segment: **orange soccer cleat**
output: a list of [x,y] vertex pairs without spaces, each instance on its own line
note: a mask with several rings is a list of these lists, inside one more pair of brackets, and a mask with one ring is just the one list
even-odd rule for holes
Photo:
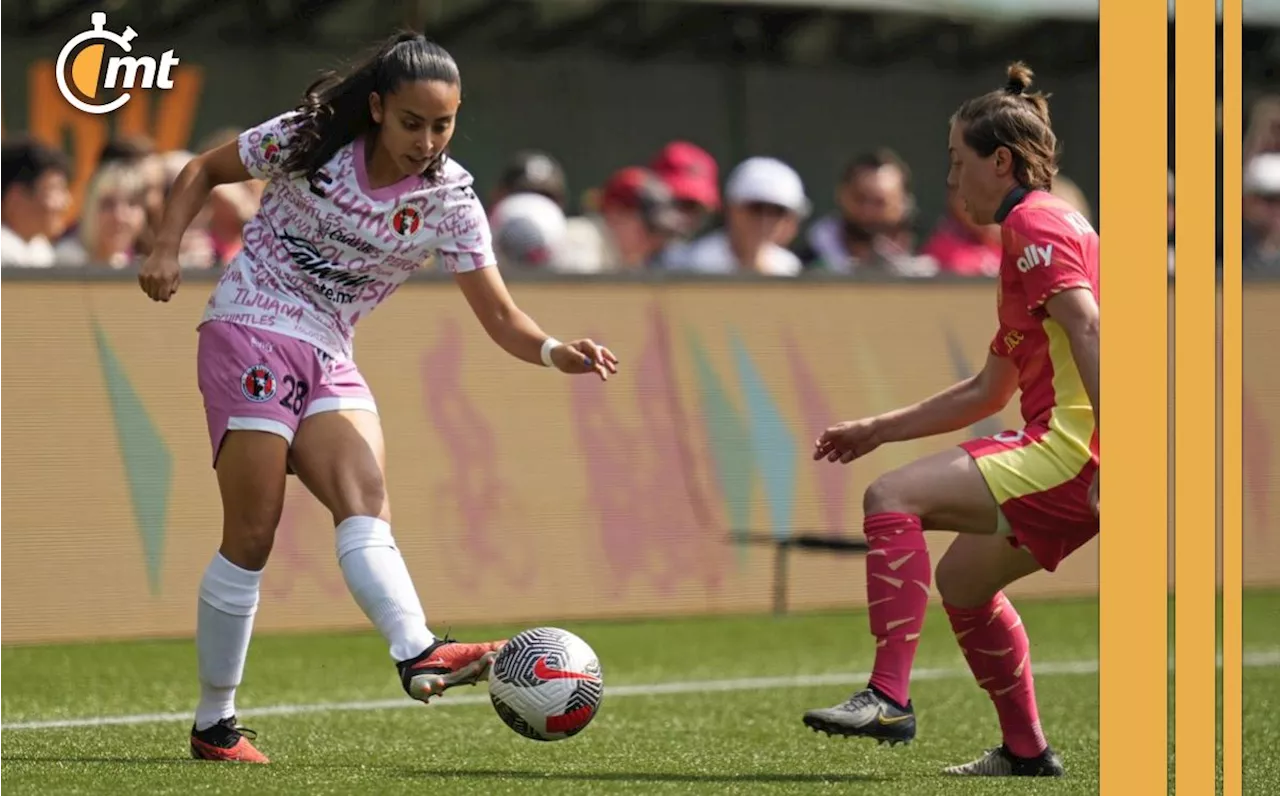
[[193,724],[190,742],[191,755],[196,759],[227,762],[268,763],[269,759],[252,745],[251,739],[256,739],[256,733],[248,728],[237,726],[235,716],[224,719],[204,730],[197,730]]
[[397,664],[404,690],[413,698],[425,702],[453,687],[461,685],[473,685],[487,679],[490,667],[499,650],[507,641],[500,641],[466,644],[447,638],[437,640],[422,653],[416,657]]

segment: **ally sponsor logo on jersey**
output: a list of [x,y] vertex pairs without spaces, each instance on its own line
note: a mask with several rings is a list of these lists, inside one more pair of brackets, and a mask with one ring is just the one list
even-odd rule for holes
[[[129,25],[119,34],[106,30],[107,16],[105,12],[93,12],[90,17],[92,28],[73,37],[64,44],[57,59],[55,70],[59,90],[69,104],[89,114],[107,114],[124,106],[132,98],[129,89],[173,89],[172,70],[180,63],[172,48],[163,52],[158,60],[150,55],[133,56],[133,41],[139,34]],[[123,89],[123,92],[108,100],[107,96],[113,89]],[[126,54],[122,55],[107,55],[109,46]]]
[[[1053,244],[1039,246],[1033,243],[1025,247],[1022,255],[1015,264],[1021,273],[1026,273],[1036,267],[1048,267],[1052,266]],[[1095,235],[1096,233],[1091,224],[1081,213],[1072,211],[1063,215],[1063,219],[1072,229],[1076,233],[1081,236]]]
[[1036,267],[1051,267],[1053,252],[1053,243],[1045,246],[1039,246],[1035,244],[1030,244],[1023,249],[1023,254],[1016,262],[1016,266],[1021,273],[1026,273]]

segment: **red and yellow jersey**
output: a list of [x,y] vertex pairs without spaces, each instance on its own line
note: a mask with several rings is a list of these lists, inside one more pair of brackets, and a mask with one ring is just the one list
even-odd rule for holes
[[1081,378],[1065,331],[1048,313],[1045,305],[1055,294],[1074,288],[1090,289],[1099,302],[1099,238],[1087,219],[1066,202],[1046,192],[1032,191],[1008,201],[1016,202],[1001,219],[1002,255],[997,297],[999,329],[990,347],[993,354],[1011,359],[1018,369],[1022,416],[1026,424],[1044,426],[1096,455],[1098,449],[1092,407]]

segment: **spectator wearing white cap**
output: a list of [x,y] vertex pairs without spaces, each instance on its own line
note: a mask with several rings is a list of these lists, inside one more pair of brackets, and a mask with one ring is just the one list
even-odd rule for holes
[[1244,200],[1243,207],[1244,235],[1244,269],[1256,271],[1280,272],[1280,152],[1268,152],[1254,157],[1247,163],[1243,176]]
[[774,158],[754,157],[741,162],[729,176],[725,189],[725,227],[672,252],[670,262],[672,269],[712,273],[746,272],[774,276],[796,276],[803,270],[800,259],[786,248],[797,236],[801,220],[809,215],[811,206],[798,173],[788,165]]
[[515,193],[507,196],[495,205],[489,215],[495,252],[501,265],[528,268],[541,268],[553,266],[561,254],[566,230],[566,218],[560,207],[553,199],[539,193]]

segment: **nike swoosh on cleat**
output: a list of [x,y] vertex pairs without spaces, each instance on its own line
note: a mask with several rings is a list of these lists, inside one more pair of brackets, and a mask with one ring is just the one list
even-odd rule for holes
[[879,724],[888,726],[896,724],[913,717],[909,714],[895,717],[887,717],[881,714],[877,717]]
[[599,682],[600,678],[592,674],[568,671],[553,668],[547,664],[548,656],[544,655],[536,660],[533,669],[533,675],[542,680],[572,679]]

